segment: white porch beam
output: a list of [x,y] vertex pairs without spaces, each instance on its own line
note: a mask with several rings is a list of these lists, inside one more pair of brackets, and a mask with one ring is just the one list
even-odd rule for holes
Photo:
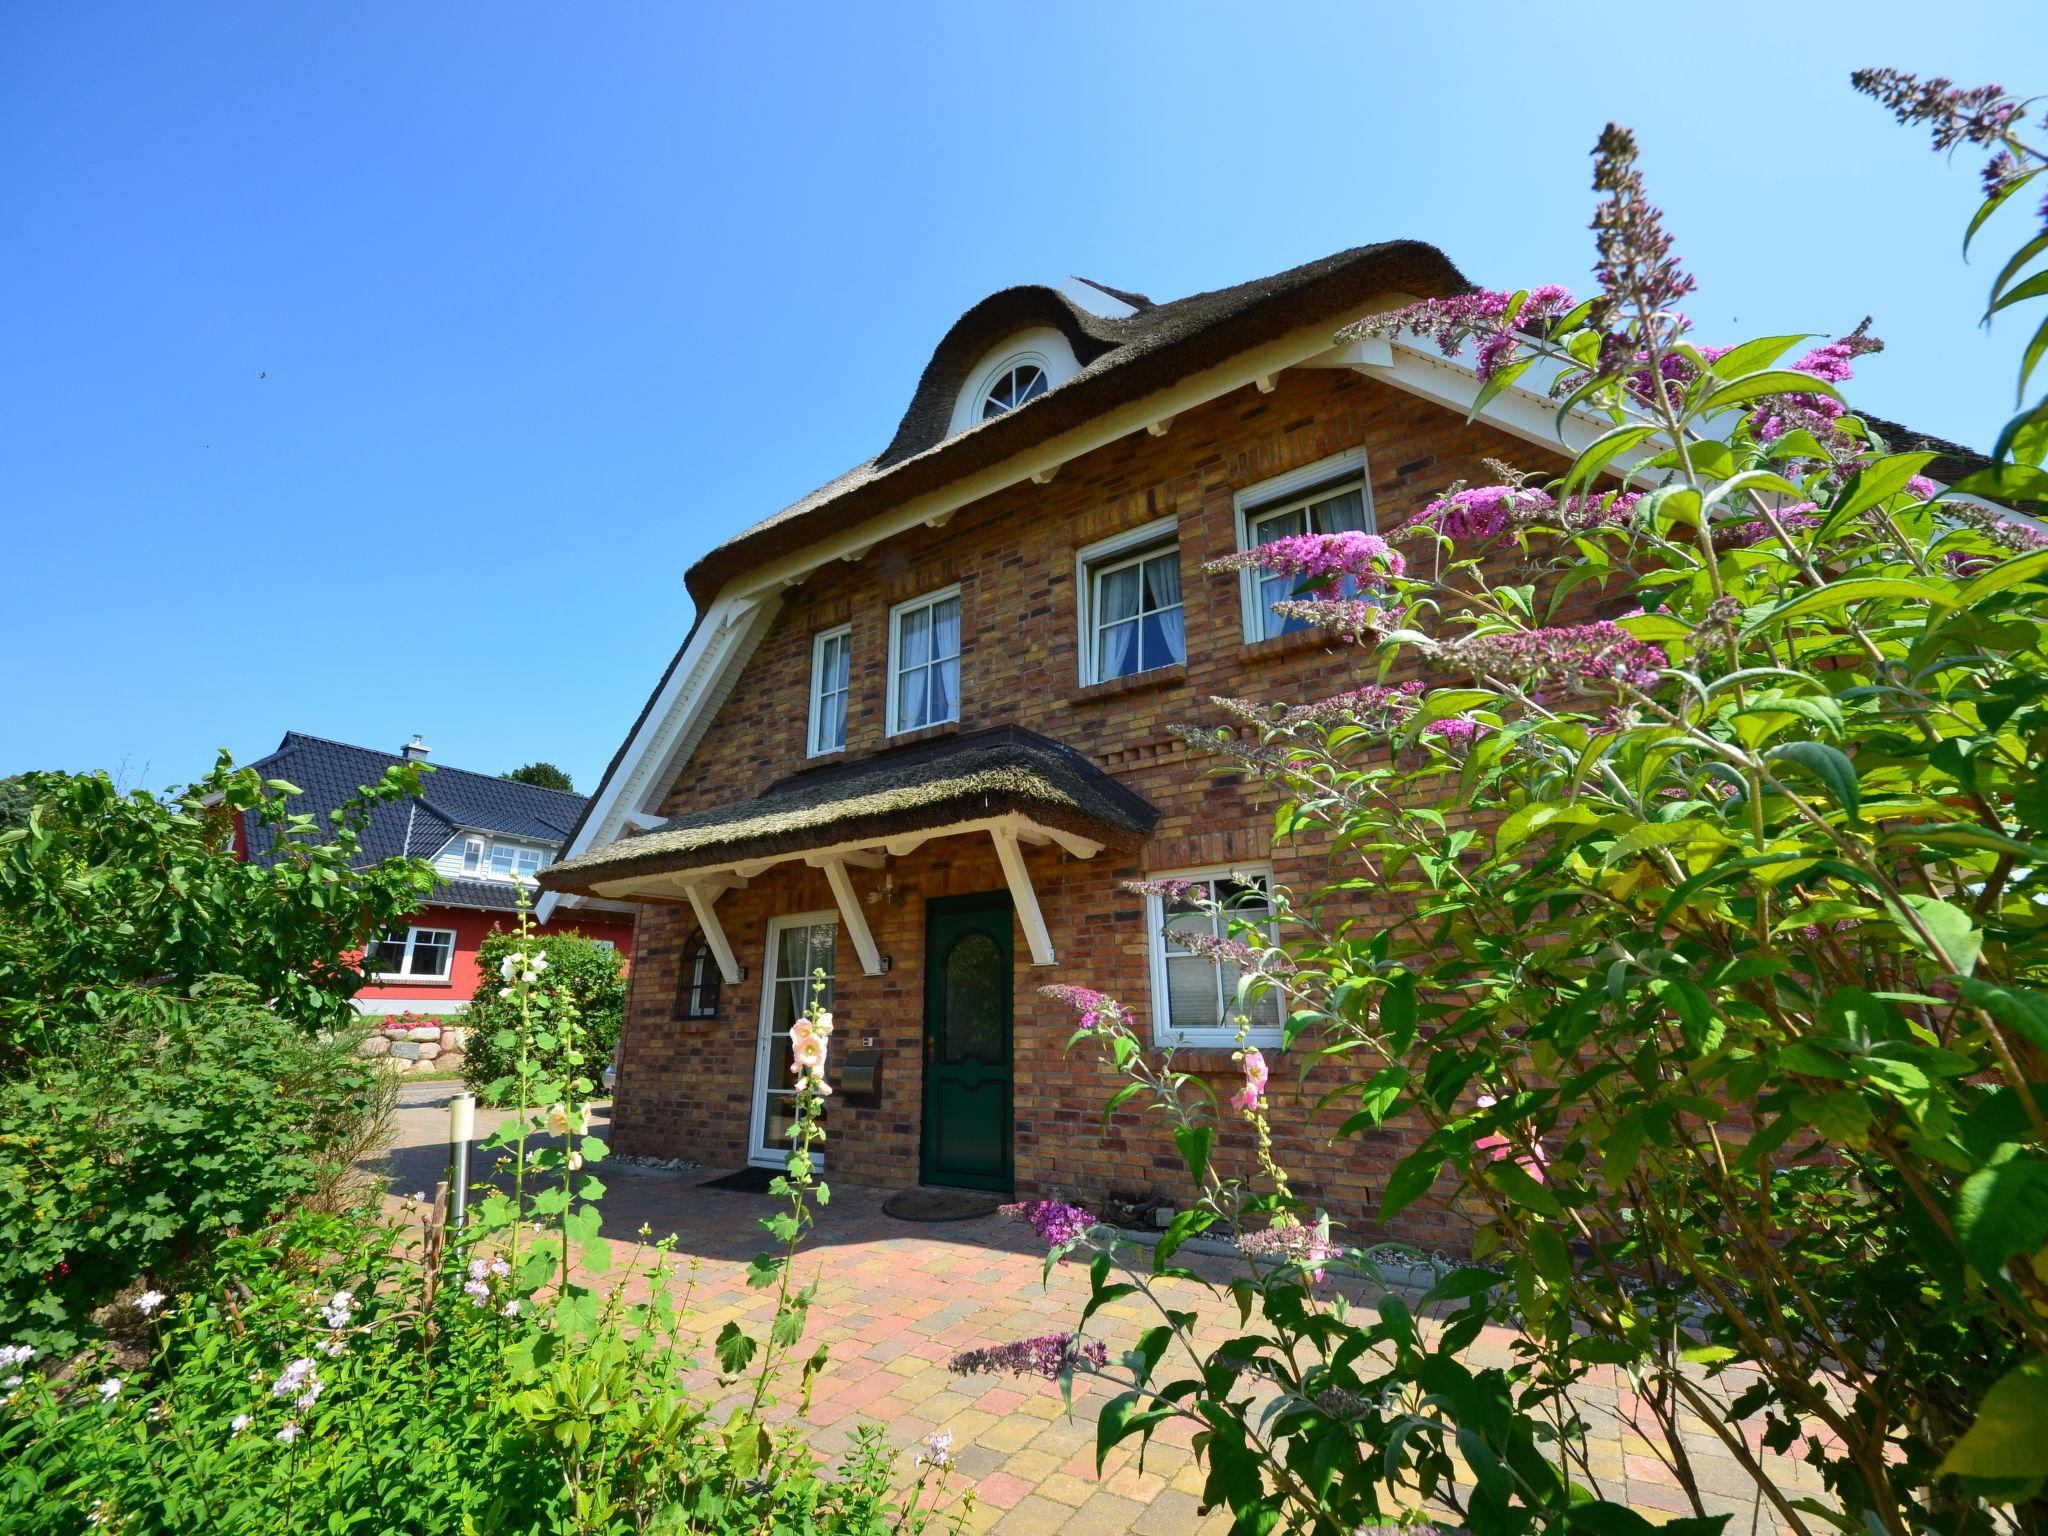
[[1171,429],[1175,419],[1174,415],[1167,415],[1147,425],[1146,429],[1149,435],[1155,438],[1163,438]]
[[841,916],[865,973],[870,976],[881,974],[884,966],[850,877],[845,860],[836,858],[823,861],[822,867],[829,883]]
[[715,912],[715,894],[694,882],[685,885],[684,890],[704,938],[718,963],[723,981],[729,985],[737,985],[741,979],[741,968]]
[[1277,386],[1277,374],[1271,373],[1257,375],[1254,381],[1257,391],[1262,394],[1272,394]]
[[991,827],[991,835],[1033,963],[1038,966],[1051,966],[1057,962],[1048,931],[1032,885],[1015,828],[1006,824]]
[[624,820],[631,826],[642,831],[651,830],[661,825],[664,819],[657,814],[644,811],[634,810],[625,813]]
[[854,850],[827,854],[823,853],[806,855],[804,861],[812,867],[823,869],[835,862],[849,866],[876,869],[881,868],[887,863],[887,855],[880,850]]
[[1058,472],[1060,466],[1056,465],[1033,474],[1030,478],[1032,483],[1041,486],[1051,483]]
[[1057,828],[1046,827],[1042,829],[1050,840],[1057,844],[1074,857],[1083,860],[1092,859],[1104,846],[1101,842],[1084,838]]

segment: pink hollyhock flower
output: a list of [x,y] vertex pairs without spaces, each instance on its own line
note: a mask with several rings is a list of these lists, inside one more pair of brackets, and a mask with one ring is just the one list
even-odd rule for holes
[[1230,1105],[1247,1113],[1255,1113],[1263,1107],[1269,1075],[1268,1065],[1261,1051],[1255,1047],[1244,1051],[1242,1062],[1244,1078],[1244,1087],[1230,1099]]
[[[1488,1163],[1497,1162],[1513,1154],[1512,1144],[1507,1136],[1493,1131],[1474,1142],[1474,1150],[1486,1153]],[[1531,1151],[1516,1158],[1517,1163],[1538,1182],[1545,1182],[1544,1166],[1547,1162],[1547,1155],[1539,1142]],[[1480,1108],[1493,1107],[1498,1101],[1494,1095],[1480,1094],[1475,1101]]]

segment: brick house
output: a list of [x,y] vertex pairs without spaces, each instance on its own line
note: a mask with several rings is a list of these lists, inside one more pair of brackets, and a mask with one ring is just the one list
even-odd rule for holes
[[[1166,874],[1207,881],[1255,916],[1270,882],[1306,887],[1318,876],[1318,848],[1273,842],[1271,796],[1190,756],[1169,727],[1214,718],[1211,695],[1306,702],[1371,679],[1367,656],[1281,622],[1257,578],[1203,576],[1202,563],[1285,533],[1398,526],[1454,480],[1488,478],[1487,456],[1557,472],[1552,401],[1511,388],[1466,424],[1477,389],[1470,367],[1421,344],[1332,340],[1359,316],[1467,285],[1434,247],[1395,242],[1355,249],[1259,281],[1163,304],[1086,283],[1002,290],[968,310],[936,347],[894,437],[876,457],[699,558],[687,575],[698,617],[556,863],[538,874],[548,904],[573,896],[635,903],[634,967],[612,1128],[622,1151],[774,1166],[786,1128],[787,1028],[813,969],[825,969],[838,1021],[826,1166],[833,1178],[886,1186],[927,1183],[1101,1199],[1108,1191],[1180,1195],[1186,1175],[1164,1134],[1136,1112],[1100,1117],[1117,1083],[1086,1054],[1064,1051],[1075,1019],[1036,990],[1055,980],[1112,992],[1226,1094],[1234,1084],[1228,976],[1162,939],[1163,912],[1121,882]],[[1332,1143],[1339,1113],[1311,1122],[1327,1073],[1297,1093],[1289,1064],[1273,1062],[1278,1150],[1306,1196],[1362,1231],[1403,1140],[1398,1130]],[[1407,1238],[1450,1241],[1454,1211],[1413,1209],[1402,1220]],[[1248,1156],[1244,1127],[1225,1124],[1222,1157]],[[872,1063],[873,1092],[846,1092],[845,1072]],[[1279,1019],[1255,1019],[1251,1038],[1271,1051]]]
[[[458,1014],[465,1008],[481,984],[477,952],[491,930],[512,925],[522,887],[533,900],[535,873],[552,862],[586,804],[584,797],[456,768],[434,767],[424,774],[421,793],[403,803],[379,805],[362,837],[364,859],[407,855],[431,861],[442,880],[428,901],[373,946],[368,964],[374,978],[357,994],[356,1007],[364,1014]],[[330,817],[358,788],[378,782],[392,765],[425,759],[430,749],[417,737],[395,754],[289,731],[274,752],[248,766],[264,777],[285,779],[303,792],[292,804],[293,811]],[[632,939],[632,909],[613,903],[586,903],[551,913],[553,931],[575,931],[627,951]],[[236,831],[243,856],[261,862],[274,856],[269,830],[244,818]]]

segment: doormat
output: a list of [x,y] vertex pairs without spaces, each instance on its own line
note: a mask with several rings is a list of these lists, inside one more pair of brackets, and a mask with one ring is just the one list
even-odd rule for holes
[[749,1193],[766,1193],[777,1174],[774,1170],[754,1167],[746,1167],[732,1173],[700,1183],[697,1187],[704,1189]]
[[955,1189],[916,1188],[899,1192],[889,1197],[882,1206],[883,1213],[893,1218],[915,1222],[941,1222],[971,1219],[994,1214],[1003,1202],[1003,1197],[997,1194]]

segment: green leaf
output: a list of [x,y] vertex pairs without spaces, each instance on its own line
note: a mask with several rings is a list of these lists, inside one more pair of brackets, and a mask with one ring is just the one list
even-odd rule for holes
[[1506,1158],[1487,1166],[1486,1178],[1514,1203],[1545,1216],[1556,1218],[1563,1217],[1563,1207],[1550,1189],[1512,1159]]
[[[1973,970],[1984,939],[1966,910],[1928,895],[1907,894],[1902,899],[1913,911],[1956,974],[1967,977]],[[1894,908],[1894,913],[1900,920],[1902,933],[1918,947],[1926,948],[1915,929]]]
[[1954,605],[1967,608],[1987,597],[2021,583],[2048,574],[2048,550],[2041,550],[2005,561],[1974,579],[1955,594]]
[[1614,428],[1602,434],[1577,455],[1565,478],[1561,493],[1567,497],[1578,484],[1590,484],[1601,471],[1619,455],[1639,446],[1656,435],[1658,429],[1653,426],[1634,424]]
[[1432,1189],[1445,1161],[1444,1154],[1432,1145],[1426,1143],[1401,1160],[1391,1172],[1381,1200],[1380,1219],[1385,1222]]
[[1854,820],[1860,812],[1860,793],[1857,772],[1851,760],[1837,748],[1821,742],[1804,741],[1785,743],[1770,749],[1764,755],[1766,762],[1788,762],[1819,780],[1832,799]]
[[2040,272],[2009,289],[1991,305],[1986,317],[2012,305],[2031,299],[2048,295],[2048,272]]
[[2048,501],[2048,471],[2029,465],[2003,464],[1991,466],[1964,476],[1951,487],[1953,492],[2007,501]]
[[1971,242],[1981,228],[2003,204],[2036,177],[2043,168],[2037,167],[2014,178],[1984,200],[1974,214],[1964,236],[1963,253],[1967,256]]
[[1894,598],[1910,603],[1949,608],[1969,604],[1965,594],[1950,595],[1947,590],[1904,578],[1866,577],[1839,581],[1808,591],[1751,617],[1743,625],[1744,634],[1754,634],[1765,627],[1814,613],[1836,611],[1855,603],[1881,598]]
[[2038,1049],[2048,1051],[2048,994],[1999,986],[1976,980],[1964,980],[1960,988],[1965,1001],[1988,1012],[2000,1025],[2018,1031]]
[[2042,1429],[2048,1422],[2048,1356],[2034,1355],[2023,1360],[1990,1388],[1980,1406],[1976,1420],[1949,1451],[1937,1470],[1941,1474],[1992,1480],[2032,1479],[2048,1474],[2048,1436]]
[[1496,370],[1485,383],[1468,411],[1466,421],[1470,423],[1499,395],[1514,384],[1540,357],[1536,354],[1530,354]]
[[741,1331],[737,1322],[728,1320],[717,1336],[714,1347],[721,1371],[728,1376],[735,1376],[744,1371],[758,1350],[758,1342]]
[[1829,382],[1799,371],[1773,369],[1756,372],[1734,380],[1711,393],[1701,405],[1702,414],[1711,414],[1755,399],[1791,393],[1802,393],[1842,400],[1839,391]]
[[1882,456],[1863,464],[1847,483],[1841,497],[1828,512],[1820,538],[1860,513],[1881,504],[1904,491],[1909,480],[1920,473],[1937,456],[1929,451]]
[[1194,1182],[1198,1187],[1204,1182],[1215,1131],[1210,1125],[1191,1125],[1176,1126],[1173,1137]]
[[2048,1164],[2032,1158],[2015,1156],[1976,1170],[1964,1183],[1956,1195],[1953,1221],[1956,1236],[1965,1256],[1980,1274],[1990,1278],[2014,1255],[2032,1256],[2048,1242]]
[[1768,368],[1794,346],[1804,341],[1816,339],[1816,333],[1807,333],[1756,338],[1736,345],[1711,365],[1716,376],[1734,380]]

